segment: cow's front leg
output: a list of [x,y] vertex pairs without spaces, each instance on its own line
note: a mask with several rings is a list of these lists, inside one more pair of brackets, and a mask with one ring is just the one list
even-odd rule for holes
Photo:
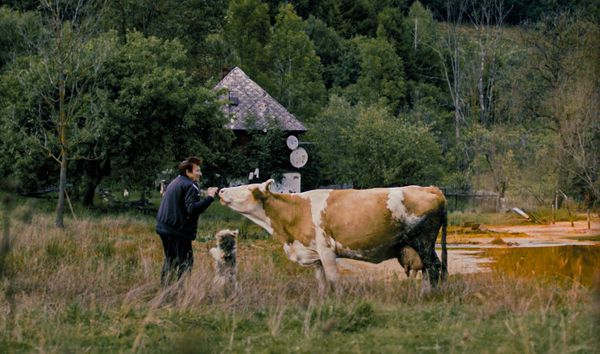
[[329,287],[329,283],[326,278],[323,267],[320,262],[315,265],[315,274],[318,284],[318,290],[320,295],[323,295],[327,293]]
[[329,285],[334,289],[335,289],[339,279],[336,260],[337,256],[333,250],[327,247],[323,247],[318,250],[319,256],[321,261],[321,265],[323,269],[324,275]]

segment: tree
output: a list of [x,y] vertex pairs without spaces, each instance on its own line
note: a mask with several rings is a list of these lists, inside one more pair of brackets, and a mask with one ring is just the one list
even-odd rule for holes
[[[443,88],[445,84],[442,73],[442,64],[438,55],[434,49],[438,40],[438,30],[436,24],[430,11],[422,6],[419,1],[415,1],[410,7],[408,13],[402,24],[402,40],[398,41],[397,53],[402,57],[404,63],[406,79],[411,87],[418,87],[424,84],[434,85],[438,87]],[[410,104],[414,104],[421,98],[418,96],[414,96],[415,90],[409,90]],[[440,102],[444,107],[449,104]],[[445,97],[444,101],[449,100]]]
[[322,164],[324,178],[334,183],[351,183],[357,187],[364,188],[382,186],[435,183],[440,176],[441,157],[438,144],[428,128],[421,124],[409,122],[405,117],[395,117],[391,115],[388,108],[380,104],[369,105],[363,104],[352,106],[342,98],[333,96],[329,104],[309,131],[310,139],[315,142],[315,152]]
[[342,97],[333,95],[330,99],[329,103],[309,126],[307,137],[309,141],[315,142],[313,150],[317,158],[315,159],[311,157],[311,163],[317,162],[320,165],[316,169],[319,173],[322,180],[326,183],[348,183],[348,171],[351,169],[350,164],[351,152],[348,141],[342,132],[346,132],[351,131],[355,124],[357,119],[357,109]]
[[499,67],[498,53],[499,49],[499,43],[501,39],[503,22],[507,14],[504,8],[503,0],[483,0],[485,1],[471,3],[471,21],[475,28],[477,34],[476,39],[479,51],[476,63],[475,73],[476,73],[479,115],[479,123],[486,125],[490,125],[493,116],[495,100],[497,71]]
[[63,229],[68,163],[72,160],[86,158],[96,158],[80,150],[80,146],[93,141],[97,133],[98,123],[101,119],[97,105],[97,89],[98,73],[106,57],[108,43],[100,39],[91,39],[97,28],[95,20],[87,16],[90,8],[81,2],[60,4],[42,0],[42,21],[40,37],[34,44],[35,54],[20,62],[7,74],[9,80],[17,80],[18,86],[6,111],[9,119],[5,122],[11,130],[28,142],[35,145],[60,165],[55,225]]
[[570,88],[565,90],[564,104],[561,108],[560,112],[563,116],[558,136],[557,153],[559,167],[569,175],[570,189],[580,196],[585,196],[590,206],[600,199],[600,153],[598,147],[600,143],[600,122],[598,113],[600,109],[598,88],[599,84],[598,80],[586,80],[582,78],[579,82],[574,82]]
[[392,45],[383,38],[371,39],[358,37],[353,40],[357,43],[360,53],[360,74],[356,84],[348,86],[345,90],[345,95],[353,102],[363,102],[369,105],[377,102],[381,99],[389,106],[392,112],[397,113],[400,107],[406,103],[406,88],[404,79],[403,64],[402,59],[396,54]]
[[294,5],[298,15],[305,19],[312,17],[314,17],[324,22],[329,28],[338,28],[342,22],[341,15],[341,0],[302,0],[300,1],[295,1]]
[[339,68],[341,64],[344,50],[343,41],[341,37],[331,28],[326,25],[323,21],[311,15],[305,23],[305,30],[314,45],[315,51],[323,66],[323,79],[326,88],[331,88],[337,80]]
[[229,2],[223,36],[224,41],[231,49],[235,56],[233,64],[240,67],[251,77],[256,78],[263,70],[266,65],[264,55],[265,51],[265,47],[270,37],[271,26],[268,11],[268,5],[262,3],[258,0],[233,0]]
[[253,121],[252,117],[248,117],[247,124],[247,143],[233,147],[228,155],[224,172],[229,176],[235,178],[239,178],[245,181],[249,173],[258,167],[260,179],[265,180],[271,177],[279,178],[283,173],[289,171],[289,150],[286,145],[286,140],[287,136],[275,119],[270,118],[265,128],[261,129],[257,129]]
[[497,195],[495,208],[497,212],[503,210],[503,200],[508,189],[509,189],[517,171],[517,155],[522,154],[522,149],[519,129],[511,129],[511,127],[498,125],[489,130],[479,125],[477,125],[468,131],[468,136],[465,137],[473,148],[475,175],[481,178],[489,177],[489,181],[485,180],[475,184],[478,187],[491,187]]
[[[214,166],[223,162],[226,158],[225,154],[232,139],[231,133],[222,128],[225,122],[215,93],[208,89],[195,85],[183,66],[187,61],[185,50],[179,41],[162,40],[152,36],[147,38],[137,31],[128,34],[126,44],[116,47],[101,73],[104,80],[99,88],[102,93],[101,111],[104,117],[96,150],[101,152],[103,159],[91,163],[86,170],[88,176],[84,204],[91,205],[97,184],[109,173],[114,181],[127,186],[144,189],[153,184],[158,172],[166,168],[171,168],[190,154],[198,154],[203,158],[208,174],[205,178],[211,180]],[[111,170],[103,172],[108,163]]]
[[338,31],[344,38],[351,38],[357,35],[370,36],[370,37],[374,36],[377,28],[377,13],[373,5],[373,2],[368,0],[341,0],[340,9],[342,20],[338,29]]
[[212,41],[206,40],[208,36],[221,33],[227,8],[227,0],[209,0],[205,1],[187,0],[120,0],[116,1],[108,1],[102,22],[107,30],[117,30],[122,44],[126,41],[128,32],[135,31],[143,33],[146,37],[153,36],[165,39],[178,39],[185,47],[188,53],[188,67],[190,72],[196,76],[199,81],[203,82],[219,72],[222,67],[215,68],[205,65],[212,60],[210,49]]
[[455,137],[457,141],[460,139],[462,127],[466,124],[465,87],[465,74],[464,39],[459,29],[463,24],[465,20],[467,5],[466,1],[458,0],[460,1],[448,1],[446,10],[445,27],[444,33],[440,37],[439,43],[434,47],[440,58],[442,65],[443,76],[453,103],[454,111],[454,123]]
[[403,34],[404,28],[403,29],[404,16],[399,8],[394,8],[386,7],[378,14],[377,19],[378,25],[376,34],[378,38],[383,38],[392,44],[397,51],[399,54],[402,47],[402,42],[404,38]]
[[6,7],[0,7],[0,72],[15,58],[28,51],[27,40],[23,34],[33,37],[37,36],[39,31],[39,20],[33,12],[20,12],[14,11]]
[[268,75],[259,75],[258,80],[283,106],[302,120],[309,120],[316,115],[325,99],[325,89],[322,79],[323,68],[316,54],[313,43],[304,31],[304,25],[300,17],[296,15],[291,4],[280,7],[272,36],[266,48],[267,58],[270,63]]
[[[121,45],[115,32],[108,32],[90,41],[87,51],[95,47],[91,43],[98,41],[105,44],[103,64],[94,75],[97,77],[91,93],[88,89],[82,99],[92,108],[83,119],[80,115],[69,131],[71,158],[84,157],[71,164],[70,179],[76,191],[81,191],[84,205],[92,206],[97,186],[104,180],[123,186],[144,190],[153,185],[159,171],[172,167],[188,155],[195,154],[203,157],[207,172],[204,180],[211,181],[219,170],[215,167],[226,162],[232,133],[222,128],[225,122],[215,93],[194,83],[185,70],[186,54],[181,43],[152,37],[145,38],[140,32],[129,33],[126,43]],[[11,121],[4,120],[2,134],[9,143],[1,146],[1,152],[19,156],[16,164],[0,164],[3,170],[19,178],[22,184],[29,182],[26,178],[33,170],[38,183],[52,169],[38,163],[35,156],[47,152],[48,148],[58,148],[58,143],[48,139],[48,146],[31,143],[42,139],[34,128],[41,126],[48,135],[54,125],[51,120],[37,117],[42,98],[23,90],[41,85],[39,71],[23,76],[22,67],[16,66],[3,77],[0,90],[11,94],[4,100],[9,103],[6,111]],[[31,58],[26,57],[20,62],[26,69]],[[89,56],[101,55],[92,51]],[[29,85],[20,86],[20,81]]]
[[568,188],[580,196],[585,196],[590,205],[600,199],[600,152],[598,148],[600,144],[600,94],[598,89],[600,85],[600,66],[597,59],[600,54],[600,26],[586,21],[573,23],[578,36],[577,46],[567,55],[565,65],[572,70],[562,75],[562,80],[548,98],[548,102],[559,123],[558,129],[557,158],[555,162],[558,166],[568,177],[567,182],[568,186],[563,186],[563,190]]
[[561,13],[548,16],[538,23],[524,38],[525,42],[531,49],[531,56],[526,64],[534,76],[539,78],[540,84],[530,93],[526,93],[530,109],[533,113],[538,127],[555,137],[554,144],[556,150],[551,159],[558,175],[555,189],[571,192],[577,195],[587,195],[592,201],[598,199],[598,166],[600,158],[595,147],[598,141],[598,85],[598,49],[599,25],[582,19],[578,14]]

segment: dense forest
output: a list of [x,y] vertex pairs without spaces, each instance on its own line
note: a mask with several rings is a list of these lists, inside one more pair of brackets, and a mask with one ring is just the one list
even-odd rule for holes
[[264,177],[275,173],[273,161],[288,153],[277,132],[255,133],[253,147],[242,151],[232,147],[234,135],[222,127],[228,118],[221,113],[219,95],[211,90],[226,69],[240,67],[310,129],[301,139],[308,142],[309,162],[301,171],[303,190],[331,184],[351,184],[357,188],[414,184],[435,184],[454,191],[490,191],[501,200],[509,197],[549,205],[558,192],[591,205],[600,198],[600,120],[599,116],[600,46],[600,7],[597,1],[454,0],[450,1],[371,0],[271,1],[249,0],[121,0],[3,1],[0,11],[0,177],[14,181],[22,193],[50,186],[70,187],[72,196],[90,205],[99,185],[152,189],[160,173],[191,153],[203,157],[206,183],[219,183],[227,177],[246,175],[250,165],[260,167]]

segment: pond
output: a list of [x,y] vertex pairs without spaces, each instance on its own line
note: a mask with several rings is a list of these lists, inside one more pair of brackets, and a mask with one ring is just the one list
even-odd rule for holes
[[594,274],[600,271],[600,245],[565,245],[567,246],[549,247],[492,248],[483,250],[479,255],[490,260],[487,264],[493,271],[502,273],[510,276],[542,278],[555,281],[564,282],[576,281],[586,286],[591,286]]

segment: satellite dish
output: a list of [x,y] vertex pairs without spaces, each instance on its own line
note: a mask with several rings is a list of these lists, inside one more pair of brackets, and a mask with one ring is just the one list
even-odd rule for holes
[[292,150],[296,149],[298,147],[299,143],[299,142],[296,136],[292,135],[291,135],[287,138],[286,143],[288,148]]
[[302,167],[307,163],[308,159],[308,155],[305,149],[301,147],[292,151],[290,155],[290,161],[293,167],[297,168],[301,168]]

